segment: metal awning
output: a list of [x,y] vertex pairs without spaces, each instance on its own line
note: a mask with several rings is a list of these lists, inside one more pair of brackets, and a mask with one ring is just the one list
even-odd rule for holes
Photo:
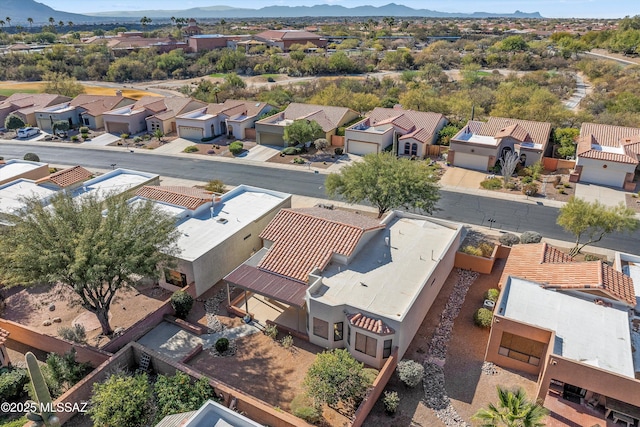
[[243,264],[223,278],[228,284],[271,298],[280,302],[300,308],[304,307],[305,301],[305,296],[308,286],[300,282],[258,269],[258,268]]

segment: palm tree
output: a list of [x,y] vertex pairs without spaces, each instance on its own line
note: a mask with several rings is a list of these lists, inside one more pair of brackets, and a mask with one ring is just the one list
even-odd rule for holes
[[30,25],[30,29],[31,29],[34,21],[33,18],[29,17],[28,16],[27,21],[28,21]]
[[72,28],[74,24],[73,23],[72,21],[68,21],[67,23],[70,29],[71,28]]
[[53,17],[49,17],[48,21],[52,27],[55,23],[55,19]]
[[173,15],[170,19],[173,25],[174,24],[176,23],[176,19]]
[[11,18],[7,16],[5,19],[6,23],[10,26],[12,25],[10,25],[11,21]]
[[485,408],[479,410],[473,415],[472,419],[481,422],[481,427],[495,427],[499,426],[510,427],[540,427],[545,426],[544,420],[548,414],[547,410],[538,404],[527,399],[524,390],[520,388],[514,391],[497,386],[498,398],[498,406],[491,403]]
[[146,28],[147,25],[152,22],[152,19],[145,16],[143,16],[140,20],[141,26],[142,24],[143,29]]
[[61,29],[64,25],[64,23],[61,19],[58,23],[58,24]]
[[5,21],[4,20],[0,20],[0,27],[1,27],[3,28],[5,24]]

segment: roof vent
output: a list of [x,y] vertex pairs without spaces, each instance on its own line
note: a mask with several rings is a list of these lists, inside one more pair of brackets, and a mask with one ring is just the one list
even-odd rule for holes
[[218,221],[216,222],[223,224],[225,224],[229,221],[225,218],[220,218],[216,220]]

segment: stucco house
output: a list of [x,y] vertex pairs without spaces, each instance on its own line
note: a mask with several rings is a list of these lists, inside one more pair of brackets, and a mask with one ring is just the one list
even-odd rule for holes
[[31,126],[37,126],[36,117],[36,111],[46,107],[66,102],[71,101],[71,98],[65,96],[53,94],[37,94],[15,93],[0,102],[0,127],[4,127],[5,119],[11,114],[18,116],[27,124]]
[[228,135],[240,139],[246,139],[245,129],[254,128],[256,122],[261,115],[275,109],[270,104],[252,101],[236,100],[225,100],[224,103],[207,105],[176,117],[177,134],[182,138],[198,141],[204,138],[209,138],[220,135]]
[[49,176],[49,167],[46,163],[26,161],[19,159],[11,159],[4,161],[0,161],[0,185],[22,178],[26,179],[35,180]]
[[[607,416],[640,420],[640,357],[635,349],[640,342],[640,296],[637,290],[639,286],[629,274],[629,262],[623,257],[626,275],[618,257],[617,269],[601,261],[575,262],[565,254],[543,243],[532,245],[517,245],[512,248],[499,283],[501,293],[496,305],[485,360],[507,368],[521,371],[538,376],[536,398],[544,400],[551,395],[589,406]],[[631,264],[635,267],[640,258],[636,257]]]
[[110,133],[120,134],[124,133],[130,135],[142,132],[148,132],[152,133],[159,129],[165,134],[171,133],[176,131],[176,116],[180,115],[199,108],[206,107],[205,103],[190,98],[176,97],[169,97],[165,98],[161,97],[145,96],[133,104],[103,113],[105,130]]
[[305,45],[309,44],[313,45],[317,48],[325,48],[327,45],[327,40],[324,38],[314,33],[304,30],[282,29],[284,30],[269,30],[258,33],[254,35],[254,38],[259,41],[265,42],[268,46],[273,46],[278,47],[284,51],[288,51],[293,44]]
[[256,134],[256,143],[264,145],[287,146],[283,138],[285,127],[297,120],[302,120],[315,121],[321,126],[327,140],[331,142],[331,136],[335,135],[338,127],[343,126],[358,118],[359,114],[355,111],[345,107],[339,107],[297,103],[290,103],[284,111],[255,122]]
[[640,150],[640,128],[635,128],[589,123],[582,123],[576,153],[576,166],[571,180],[621,188],[630,191],[635,189],[635,177],[639,170]]
[[176,257],[177,264],[170,269],[166,269],[160,280],[160,286],[174,291],[194,282],[196,296],[200,296],[209,289],[261,247],[260,234],[281,208],[291,207],[291,195],[250,186],[241,185],[222,195],[191,187],[168,187],[151,185],[140,188],[130,203],[136,203],[143,199],[152,200],[162,210],[176,218],[176,226],[180,236],[177,242],[180,252]]
[[41,129],[47,132],[52,132],[53,124],[58,121],[68,121],[70,128],[81,126],[86,126],[92,129],[99,129],[104,127],[103,117],[103,113],[121,107],[135,103],[135,100],[123,97],[121,93],[113,96],[101,95],[90,95],[82,94],[77,96],[70,101],[40,109],[35,112],[37,125]]
[[491,117],[487,122],[469,121],[450,141],[450,149],[448,153],[448,161],[459,167],[484,171],[492,167],[508,152],[514,152],[519,154],[522,166],[528,166],[540,161],[550,148],[551,123],[495,117]]
[[363,155],[382,152],[386,148],[396,143],[396,151],[399,156],[412,156],[423,158],[427,155],[426,146],[434,144],[438,136],[438,132],[449,122],[442,114],[429,112],[422,112],[397,108],[384,108],[378,107],[369,113],[365,119],[351,126],[345,130],[345,151],[352,154]]
[[293,332],[324,348],[347,348],[355,358],[370,366],[381,368],[396,346],[401,359],[454,265],[455,254],[460,242],[462,225],[398,211],[380,220],[356,213],[324,207],[281,210],[260,235],[265,247],[224,278],[227,284],[245,290],[245,296],[236,302],[238,308],[253,314],[260,321],[273,321],[280,328]]

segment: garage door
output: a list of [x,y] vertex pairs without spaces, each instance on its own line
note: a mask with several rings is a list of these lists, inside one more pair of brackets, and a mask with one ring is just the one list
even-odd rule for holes
[[378,153],[378,144],[362,141],[353,140],[349,140],[347,144],[347,151],[352,154],[357,155],[361,155],[361,156],[372,153]]
[[626,173],[623,171],[608,170],[604,168],[595,166],[596,167],[583,167],[580,178],[580,182],[584,182],[602,185],[605,186],[618,187],[618,188],[623,186]]
[[183,138],[196,141],[200,141],[203,137],[203,128],[184,126],[179,126],[178,131],[178,135]]
[[485,171],[487,170],[488,162],[487,157],[478,155],[458,152],[455,152],[454,157],[453,163],[455,166],[470,169]]
[[260,144],[263,145],[284,146],[285,144],[282,135],[272,133],[264,132],[260,132]]
[[129,128],[127,123],[107,122],[106,121],[105,126],[109,133],[117,134],[115,135],[124,134],[122,133],[128,134],[129,132]]

